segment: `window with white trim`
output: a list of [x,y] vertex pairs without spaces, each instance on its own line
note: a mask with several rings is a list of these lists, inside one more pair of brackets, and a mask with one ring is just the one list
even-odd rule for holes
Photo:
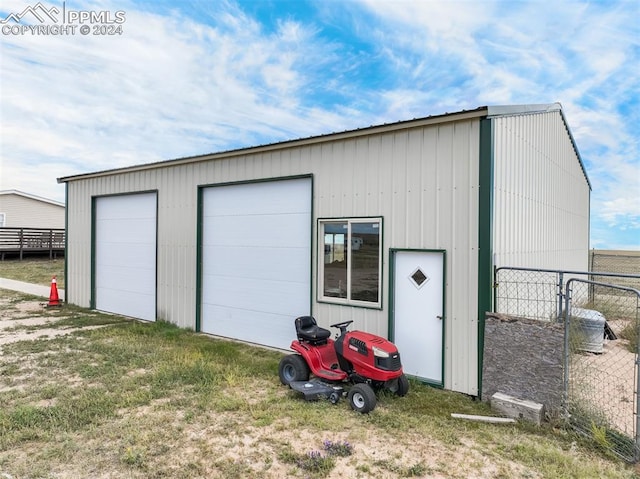
[[342,218],[319,220],[319,244],[322,249],[319,253],[319,299],[323,301],[372,307],[381,307],[382,265],[382,218]]

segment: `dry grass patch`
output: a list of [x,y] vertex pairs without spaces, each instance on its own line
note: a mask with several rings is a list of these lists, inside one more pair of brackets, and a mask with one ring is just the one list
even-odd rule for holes
[[22,260],[16,259],[5,260],[0,262],[0,277],[41,285],[50,285],[53,276],[56,276],[58,288],[64,289],[65,285],[64,264],[64,259],[35,258]]
[[[281,353],[199,335],[162,323],[142,323],[65,306],[56,312],[29,311],[48,320],[46,327],[69,330],[69,334],[33,341],[28,337],[2,345],[0,379],[0,473],[15,478],[164,478],[371,478],[423,477],[438,478],[527,478],[632,478],[633,469],[604,455],[561,428],[549,425],[539,428],[522,424],[501,426],[452,420],[450,413],[491,414],[487,405],[457,394],[412,383],[412,390],[406,398],[381,393],[377,409],[367,416],[354,413],[345,400],[334,406],[327,401],[307,402],[279,383],[277,368]],[[351,445],[351,455],[334,455],[326,447],[326,442]],[[0,292],[0,301],[13,302],[12,311],[23,320],[23,303]],[[17,322],[4,316],[0,324]],[[22,334],[19,327],[9,333]]]

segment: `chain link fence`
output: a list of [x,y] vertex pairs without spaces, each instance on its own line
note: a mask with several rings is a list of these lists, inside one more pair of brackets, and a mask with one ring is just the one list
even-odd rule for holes
[[495,312],[516,317],[548,321],[557,321],[563,317],[564,299],[564,287],[567,281],[573,277],[588,279],[588,274],[583,272],[570,272],[554,270],[523,268],[501,267],[495,271],[494,296]]
[[[603,271],[620,274],[614,282],[616,285],[640,290],[640,251],[612,251],[592,250],[590,254],[590,271],[594,272],[589,279],[595,282],[612,283],[609,279],[599,273]],[[601,294],[607,295],[616,294],[623,294],[616,291],[612,291],[596,285],[590,286],[590,293],[592,297]]]
[[[640,302],[640,275],[622,273],[602,273],[519,268],[499,268],[495,271],[494,298],[495,312],[513,318],[522,318],[539,321],[543,324],[557,324],[564,329],[564,347],[558,353],[563,356],[562,414],[577,431],[590,437],[603,447],[631,462],[640,460],[640,434],[638,422],[638,374],[637,369]],[[539,352],[524,350],[520,353],[534,358]],[[554,355],[548,352],[542,364]],[[522,337],[521,347],[529,343]]]
[[[640,251],[591,250],[589,254],[589,270],[595,272],[604,271],[614,273],[633,275],[638,275],[640,271]],[[594,278],[593,281],[599,281]]]
[[[632,288],[578,279],[572,279],[567,282],[565,293],[565,387],[565,413],[570,423],[577,431],[588,436],[602,447],[631,462],[638,460],[640,440],[638,424],[638,373],[636,364],[638,355],[638,330],[640,306],[640,292]],[[595,297],[590,294],[595,290],[599,291]]]

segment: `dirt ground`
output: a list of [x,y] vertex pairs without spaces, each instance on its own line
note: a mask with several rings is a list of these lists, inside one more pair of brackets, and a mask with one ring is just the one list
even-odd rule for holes
[[[569,402],[576,402],[604,416],[609,424],[625,435],[631,438],[635,437],[637,398],[635,392],[637,374],[635,365],[636,355],[628,350],[628,341],[620,338],[614,340],[604,340],[602,353],[582,353],[574,355],[571,362],[571,388],[569,394]],[[626,321],[618,320],[611,322],[610,326],[618,336],[627,324]]]
[[[46,302],[29,301],[17,304],[13,310],[1,308],[2,302],[0,299],[0,353],[3,345],[21,341],[51,338],[69,334],[80,329],[92,329],[100,326],[77,328],[69,327],[63,328],[54,325],[64,314],[60,311],[60,316],[40,315],[45,308]],[[43,327],[50,324],[53,326],[49,328]],[[20,319],[14,319],[17,315]]]
[[[247,477],[246,470],[258,471],[260,478],[321,477],[305,473],[275,459],[284,445],[296,445],[297,452],[304,453],[311,446],[318,450],[327,437],[326,433],[290,428],[281,421],[261,427],[241,423],[233,412],[205,413],[201,419],[193,421],[164,408],[159,402],[125,411],[108,424],[98,426],[88,437],[77,438],[83,445],[73,457],[50,457],[48,474],[39,476],[21,475],[13,471],[30,471],[31,454],[37,453],[38,443],[0,453],[0,479],[19,479],[23,477],[43,477],[59,479],[91,478],[200,477],[224,478]],[[384,433],[371,434],[365,428],[355,432],[359,437],[352,456],[336,458],[336,467],[324,477],[347,479],[412,477],[437,478],[475,478],[479,479],[520,477],[533,478],[543,477],[535,469],[508,460],[467,438],[446,443],[423,434],[403,433],[403,440]],[[7,300],[0,296],[0,356],[6,359],[4,346],[19,341],[50,339],[82,329],[57,325],[57,321],[65,318],[65,310],[44,310],[44,303],[28,301],[7,305]],[[153,474],[148,470],[133,472],[122,465],[123,459],[132,465],[137,459],[137,450],[126,442],[148,433],[136,429],[136,415],[154,417],[151,423],[157,424],[157,431],[164,443],[155,460],[159,461]],[[354,431],[346,430],[341,434],[329,436],[335,441],[351,439]],[[190,476],[184,472],[195,464],[199,466]],[[145,450],[148,461],[155,453]],[[420,468],[412,471],[411,466],[419,464]],[[289,394],[282,388],[283,399]],[[119,456],[114,457],[114,450],[120,450]],[[5,392],[11,385],[0,388]]]
[[[282,444],[301,444],[301,453],[312,444],[318,450],[323,442],[322,436],[308,431],[288,428],[281,423],[259,428],[242,426],[238,428],[238,433],[229,430],[237,421],[230,412],[187,424],[183,418],[162,412],[161,403],[140,408],[119,418],[83,447],[97,451],[105,448],[100,443],[113,434],[112,427],[125,431],[130,427],[131,415],[158,415],[157,420],[168,430],[180,431],[178,436],[168,441],[171,450],[165,452],[166,458],[175,462],[176,467],[185,466],[204,454],[211,458],[211,465],[192,477],[244,477],[219,473],[220,462],[243,464],[262,471],[260,477],[276,478],[295,477],[317,477],[292,472],[292,466],[275,461],[267,464],[263,458],[276,456]],[[493,462],[486,457],[469,441],[462,447],[453,447],[418,435],[408,444],[383,435],[370,435],[362,438],[354,448],[353,457],[337,458],[337,467],[326,477],[355,478],[377,477],[382,478],[404,477],[411,464],[421,464],[428,475],[410,473],[410,477],[448,478],[454,477],[489,478],[499,476],[505,469],[515,473],[522,472],[527,469],[508,461]],[[70,334],[82,328],[56,326],[56,322],[65,318],[64,310],[48,309],[44,315],[46,302],[28,301],[15,304],[5,309],[6,301],[0,298],[0,358],[4,353],[4,346],[19,341],[44,340]],[[81,453],[77,459],[66,461],[51,459],[51,477],[58,479],[72,479],[89,476]],[[100,461],[108,461],[108,453],[99,461],[91,460],[91,478],[124,477],[115,470],[107,472],[98,465]],[[28,447],[10,455],[18,465],[17,470],[28,469],[30,452]],[[4,472],[0,462],[0,479],[16,479],[22,477]],[[347,430],[341,438],[334,435],[334,440],[347,440]],[[536,473],[526,470],[525,477],[537,477]],[[376,463],[386,465],[382,469],[368,466]],[[126,477],[147,477],[147,474],[137,475],[128,473]],[[5,392],[13,386],[0,388]],[[21,361],[29,361],[24,356]]]

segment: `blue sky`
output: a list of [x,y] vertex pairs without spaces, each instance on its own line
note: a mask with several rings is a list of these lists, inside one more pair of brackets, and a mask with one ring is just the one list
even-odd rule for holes
[[[603,1],[466,1],[392,0],[136,1],[65,1],[65,10],[126,13],[120,36],[0,34],[0,190],[17,189],[63,202],[65,186],[56,184],[57,177],[256,145],[492,105],[561,102],[592,184],[591,247],[640,250],[640,3],[635,0]],[[1,0],[0,18],[36,5],[38,1]],[[62,7],[62,1],[41,1],[44,8]],[[38,23],[26,15],[20,23]]]

